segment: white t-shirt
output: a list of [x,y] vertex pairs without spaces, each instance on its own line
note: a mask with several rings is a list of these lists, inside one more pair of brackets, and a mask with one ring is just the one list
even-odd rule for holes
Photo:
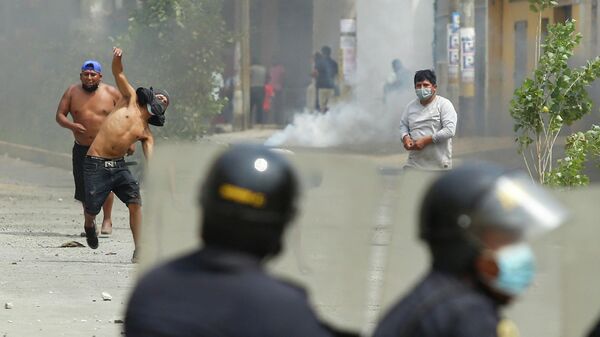
[[410,151],[408,160],[406,166],[420,169],[435,170],[443,170],[452,168],[452,138],[455,134],[457,121],[457,114],[451,102],[446,98],[436,95],[432,102],[425,106],[422,105],[418,99],[414,99],[406,108],[401,120],[400,129],[401,140],[407,133],[414,141],[427,136],[432,136],[433,142],[420,151],[416,150]]

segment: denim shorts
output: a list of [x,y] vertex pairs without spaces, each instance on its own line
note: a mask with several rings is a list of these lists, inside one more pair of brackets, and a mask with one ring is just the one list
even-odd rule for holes
[[141,196],[138,182],[136,181],[127,167],[123,158],[115,159],[108,159],[86,155],[84,162],[85,205],[85,211],[91,215],[97,215],[100,211],[103,204],[111,191],[123,202],[127,205],[132,204],[137,204],[141,205]]
[[75,191],[74,198],[79,201],[83,203],[85,202],[84,177],[84,159],[90,147],[88,146],[81,145],[75,142],[72,151],[72,170],[74,178],[75,187]]

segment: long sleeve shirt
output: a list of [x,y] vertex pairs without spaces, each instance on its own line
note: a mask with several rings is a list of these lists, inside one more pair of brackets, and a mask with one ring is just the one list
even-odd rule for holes
[[451,102],[445,98],[438,95],[432,101],[424,107],[417,98],[407,105],[406,109],[402,117],[400,125],[400,130],[401,140],[408,134],[415,141],[423,137],[432,136],[433,143],[420,150],[410,150],[409,157],[406,166],[414,168],[432,170],[443,170],[452,168],[452,139],[455,134],[457,122],[457,114]]

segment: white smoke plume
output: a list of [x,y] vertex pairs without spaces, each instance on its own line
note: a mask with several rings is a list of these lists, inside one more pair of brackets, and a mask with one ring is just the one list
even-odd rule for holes
[[[422,22],[433,22],[433,0],[358,0],[356,4],[357,22],[357,71],[355,81],[352,85],[355,98],[349,103],[342,103],[335,105],[325,114],[303,112],[295,115],[291,124],[267,140],[266,144],[273,146],[340,147],[351,147],[357,145],[362,149],[402,148],[398,132],[400,118],[407,104],[415,97],[412,85],[412,76],[416,70],[433,68],[433,53],[432,49],[433,29],[422,29]],[[392,71],[391,62],[396,58],[400,60],[409,73],[407,90],[383,104],[383,86]],[[335,45],[336,41],[320,41],[319,44]]]
[[[327,113],[311,112],[296,113],[292,122],[283,130],[275,134],[266,141],[264,145],[273,146],[336,147],[358,145],[399,143],[398,127],[404,106],[409,102],[398,97],[386,107],[381,104],[366,108],[354,101],[349,103],[340,103],[332,107]],[[397,96],[406,97],[406,94]]]

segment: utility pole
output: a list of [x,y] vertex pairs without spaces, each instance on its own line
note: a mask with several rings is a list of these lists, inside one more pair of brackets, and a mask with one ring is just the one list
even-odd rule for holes
[[233,99],[234,117],[233,126],[235,130],[246,130],[249,126],[250,89],[250,0],[235,0],[235,31],[236,35],[234,63],[236,77]]

